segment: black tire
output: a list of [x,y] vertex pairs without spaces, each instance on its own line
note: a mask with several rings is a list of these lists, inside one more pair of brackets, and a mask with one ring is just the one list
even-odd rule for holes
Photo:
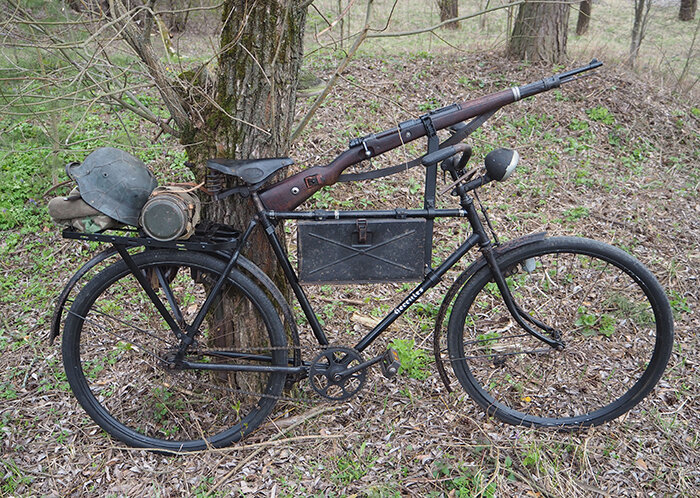
[[[177,452],[227,446],[248,434],[262,423],[272,410],[284,386],[286,375],[282,373],[216,372],[211,370],[166,368],[164,359],[172,357],[179,344],[174,334],[122,260],[106,268],[87,283],[76,298],[67,316],[62,346],[65,371],[74,395],[93,420],[108,433],[130,446]],[[286,339],[282,325],[269,298],[248,278],[234,269],[225,283],[219,298],[213,304],[185,360],[199,362],[287,366]],[[214,257],[199,253],[170,250],[148,250],[133,256],[134,262],[147,278],[170,313],[179,308],[183,322],[190,324],[213,284],[224,269],[224,263]],[[220,349],[245,353],[255,358],[221,357]],[[254,334],[239,329],[252,327],[264,333]],[[173,297],[166,299],[164,289],[170,288]]]
[[606,244],[583,238],[557,237],[536,242],[504,253],[498,260],[516,302],[526,313],[559,331],[565,348],[558,351],[530,335],[516,323],[506,308],[488,267],[481,268],[465,285],[454,302],[448,326],[448,350],[451,364],[460,383],[473,399],[491,415],[511,424],[531,426],[578,427],[597,425],[617,417],[628,411],[649,393],[662,375],[672,350],[673,338],[672,312],[663,290],[655,278],[642,264],[625,252]]

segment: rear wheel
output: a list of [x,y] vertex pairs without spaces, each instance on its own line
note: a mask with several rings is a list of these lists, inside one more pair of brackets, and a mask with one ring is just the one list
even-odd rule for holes
[[547,239],[509,251],[498,259],[513,298],[529,317],[540,321],[556,330],[565,346],[560,352],[530,335],[517,324],[508,311],[487,266],[478,272],[468,282],[455,300],[448,327],[448,352],[454,371],[464,389],[491,415],[511,424],[569,427],[597,425],[625,413],[647,395],[662,375],[670,355],[673,341],[673,325],[671,309],[662,288],[650,272],[635,259],[620,249],[590,239],[561,237]]
[[[264,422],[282,391],[286,376],[282,373],[185,369],[177,365],[176,354],[180,343],[166,321],[123,261],[119,261],[101,272],[87,284],[76,298],[67,317],[63,341],[63,360],[69,383],[77,399],[90,416],[108,433],[131,446],[173,451],[188,451],[225,446],[242,438]],[[263,292],[248,278],[233,270],[211,308],[196,338],[183,359],[191,363],[227,365],[288,366],[285,332],[273,306]],[[149,251],[133,256],[134,262],[181,327],[191,323],[225,266],[221,261],[205,254],[181,251]]]

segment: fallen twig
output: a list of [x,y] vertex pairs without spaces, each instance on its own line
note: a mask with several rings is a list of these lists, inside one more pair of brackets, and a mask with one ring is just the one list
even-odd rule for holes
[[280,440],[285,434],[308,420],[326,412],[331,411],[336,409],[336,407],[330,406],[323,406],[308,412],[299,416],[297,420],[282,431],[273,437],[268,441],[260,444],[262,445],[245,458],[233,469],[211,487],[204,498],[211,496],[220,486],[226,482],[241,469],[252,459],[266,447],[275,442],[280,443],[288,441],[290,439]]

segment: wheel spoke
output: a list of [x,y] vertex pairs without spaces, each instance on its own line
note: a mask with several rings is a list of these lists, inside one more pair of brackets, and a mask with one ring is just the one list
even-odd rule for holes
[[[159,311],[133,276],[122,263],[115,263],[96,276],[77,297],[68,317],[64,334],[64,362],[71,387],[86,411],[108,432],[133,446],[162,448],[173,451],[204,449],[210,445],[221,446],[239,439],[264,421],[281,393],[286,376],[280,373],[240,371],[228,372],[178,368],[179,342]],[[245,277],[234,271],[209,313],[187,358],[197,357],[198,361],[208,363],[213,359],[219,364],[288,366],[288,359],[283,328],[272,305],[261,290]],[[200,254],[176,251],[147,251],[132,258],[142,275],[149,275],[157,297],[167,303],[176,318],[182,325],[196,315],[208,293],[208,282],[216,281],[224,264],[212,257]],[[263,334],[253,335],[250,330],[261,330]]]

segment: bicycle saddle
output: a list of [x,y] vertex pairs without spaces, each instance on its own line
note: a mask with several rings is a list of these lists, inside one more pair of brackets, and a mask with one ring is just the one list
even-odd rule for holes
[[239,160],[215,158],[207,160],[207,167],[225,174],[237,177],[249,184],[255,184],[263,182],[279,170],[294,163],[293,159],[286,157],[280,158],[271,158],[257,159]]

